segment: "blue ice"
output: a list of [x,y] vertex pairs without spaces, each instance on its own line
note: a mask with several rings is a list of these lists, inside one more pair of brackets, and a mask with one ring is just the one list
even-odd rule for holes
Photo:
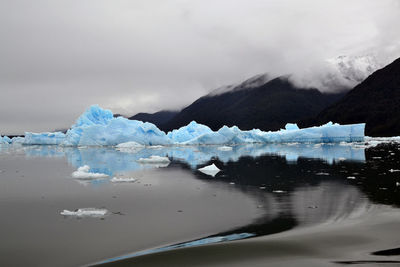
[[121,143],[132,142],[147,146],[160,145],[164,146],[175,145],[227,145],[257,143],[286,143],[293,142],[308,143],[306,142],[317,143],[354,142],[364,140],[365,123],[345,125],[333,124],[331,122],[321,126],[301,129],[295,124],[287,124],[285,128],[278,131],[269,131],[267,132],[256,129],[245,131],[240,130],[237,126],[230,127],[224,126],[217,131],[213,131],[208,127],[193,121],[186,126],[180,128],[167,133],[167,134],[159,129],[152,123],[131,120],[121,117],[114,118],[110,110],[103,109],[96,105],[92,105],[77,120],[65,134],[60,132],[50,133],[33,133],[27,132],[23,143],[27,145],[38,144],[51,144],[67,146],[114,146]]

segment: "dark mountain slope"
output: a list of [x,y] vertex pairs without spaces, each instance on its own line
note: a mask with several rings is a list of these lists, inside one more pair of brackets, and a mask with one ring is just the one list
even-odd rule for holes
[[178,111],[158,111],[160,112],[152,113],[153,114],[147,113],[139,113],[131,117],[128,118],[132,120],[136,120],[153,123],[158,126],[162,125],[166,123],[176,115],[180,112]]
[[265,83],[259,84],[253,79],[250,87],[245,86],[249,83],[244,83],[231,90],[218,94],[212,93],[206,96],[200,98],[180,112],[167,123],[163,125],[159,125],[164,130],[168,130],[175,129],[188,124],[191,120],[207,125],[215,131],[224,125],[231,126],[236,125],[243,129],[248,129],[259,128],[263,130],[277,130],[284,127],[287,122],[296,122],[310,117],[314,117],[325,108],[341,98],[344,94],[324,94],[315,89],[307,89],[297,88],[293,85],[284,77],[279,77]]
[[330,121],[341,123],[353,123],[366,122],[366,135],[371,136],[389,136],[400,135],[400,58],[382,69],[375,72],[349,92],[338,102],[322,111],[312,123],[324,123]]

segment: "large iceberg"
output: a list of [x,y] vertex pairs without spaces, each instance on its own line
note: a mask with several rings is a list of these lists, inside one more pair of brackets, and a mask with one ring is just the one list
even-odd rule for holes
[[129,120],[125,118],[121,117],[114,118],[112,112],[108,110],[105,110],[96,105],[87,108],[86,112],[81,115],[73,126],[67,131],[65,139],[61,145],[68,146],[113,146],[127,142],[135,142],[142,145],[167,145],[171,144],[171,140],[167,137],[165,133],[157,128],[154,124],[133,120]]
[[287,124],[285,128],[274,132],[269,131],[267,132],[256,129],[245,131],[240,130],[237,126],[229,127],[225,126],[217,131],[213,131],[208,127],[193,121],[188,125],[166,133],[157,128],[154,124],[150,123],[127,119],[122,117],[115,118],[111,111],[103,109],[96,105],[90,107],[79,117],[74,125],[64,134],[60,132],[52,133],[26,133],[23,144],[50,144],[68,146],[115,146],[119,144],[129,142],[144,146],[167,145],[228,145],[252,143],[285,143],[294,142],[309,143],[353,142],[364,141],[364,123],[347,125],[343,125],[328,123],[322,126],[301,129],[295,124]]

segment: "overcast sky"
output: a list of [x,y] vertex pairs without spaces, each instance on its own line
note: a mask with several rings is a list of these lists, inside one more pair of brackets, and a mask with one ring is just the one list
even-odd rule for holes
[[372,53],[386,63],[400,56],[400,1],[392,0],[305,0],[239,0],[189,0],[107,0],[0,0],[0,134],[12,134],[27,131],[42,131],[68,127],[91,103],[112,109],[115,113],[132,114],[139,112],[153,112],[163,109],[177,109],[189,104],[197,98],[220,86],[241,81],[256,74],[268,72],[274,75],[293,73],[301,79],[318,69],[322,61],[342,55],[360,55]]

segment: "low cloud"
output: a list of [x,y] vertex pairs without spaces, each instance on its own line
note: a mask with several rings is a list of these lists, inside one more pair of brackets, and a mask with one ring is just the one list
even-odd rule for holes
[[0,53],[0,134],[19,133],[25,131],[41,131],[68,127],[88,105],[96,103],[111,109],[116,113],[131,114],[142,111],[153,112],[162,109],[178,109],[220,86],[242,81],[256,74],[268,72],[273,76],[292,74],[293,81],[299,85],[327,90],[336,90],[353,84],[347,80],[337,80],[337,71],[325,61],[343,55],[373,55],[379,64],[385,65],[400,55],[400,9],[399,2],[394,0],[377,0],[373,1],[355,0],[299,1],[295,0],[247,1],[243,0],[191,1],[182,0],[148,1],[103,0],[81,1],[76,0],[56,1],[3,0],[0,12],[0,33],[2,37]]

